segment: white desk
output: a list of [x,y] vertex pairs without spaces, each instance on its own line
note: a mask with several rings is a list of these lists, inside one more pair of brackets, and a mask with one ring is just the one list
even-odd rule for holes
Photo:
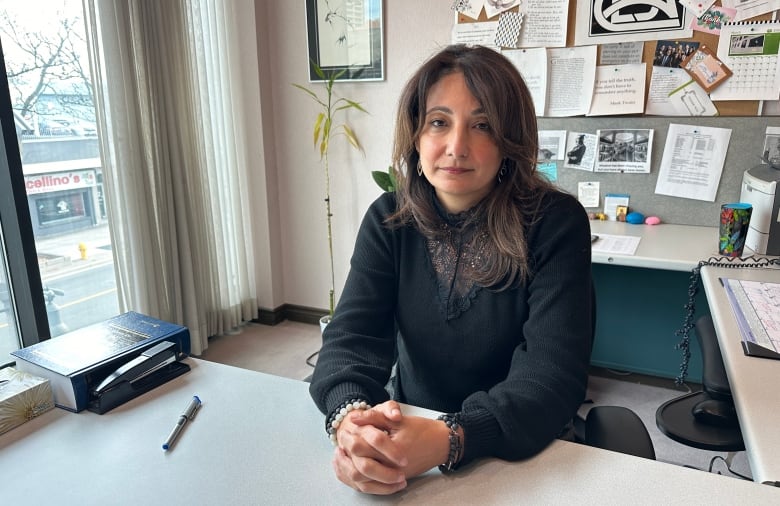
[[[674,378],[678,373],[682,354],[674,347],[680,340],[675,334],[683,320],[691,271],[703,260],[718,256],[718,227],[712,227],[666,224],[654,225],[635,225],[622,222],[592,220],[590,224],[592,233],[641,237],[636,253],[632,255],[592,252],[593,274],[597,297],[597,331],[592,354],[592,363],[596,366],[663,377]],[[700,381],[701,370],[698,345],[694,342],[690,374],[693,381]],[[699,299],[701,309],[706,309],[706,301],[702,293]]]
[[780,406],[780,361],[746,356],[741,348],[741,336],[726,293],[719,281],[721,277],[736,279],[780,282],[780,269],[731,269],[705,266],[701,270],[701,278],[705,289],[725,366],[734,399],[750,465],[755,481],[762,482],[772,481],[780,482]]
[[[689,271],[697,266],[699,261],[718,255],[719,227],[709,227],[685,225],[663,224],[653,226],[645,225],[634,225],[622,222],[593,220],[590,225],[593,234],[603,234],[637,236],[641,239],[635,255],[614,255],[594,252],[592,261],[596,263],[679,271]],[[745,256],[752,254],[751,250],[745,249]]]
[[[780,489],[741,480],[560,441],[528,461],[511,463],[493,459],[476,463],[449,477],[434,470],[412,481],[404,492],[385,498],[372,498],[353,491],[335,480],[330,464],[332,448],[324,433],[323,418],[310,400],[305,383],[189,358],[193,371],[102,416],[87,412],[75,414],[56,409],[0,436],[0,496],[4,504],[333,504],[338,505],[376,503],[437,504],[780,504]],[[204,401],[194,421],[187,425],[172,452],[164,453],[160,445],[194,393]]]

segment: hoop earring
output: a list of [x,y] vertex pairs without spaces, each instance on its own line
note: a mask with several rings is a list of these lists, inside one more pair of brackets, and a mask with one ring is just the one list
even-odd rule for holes
[[418,176],[422,177],[423,173],[423,170],[420,159],[419,161],[418,159],[417,170]]
[[504,161],[501,166],[500,171],[499,169],[497,180],[498,178],[498,183],[502,183],[502,178],[507,174],[506,162]]

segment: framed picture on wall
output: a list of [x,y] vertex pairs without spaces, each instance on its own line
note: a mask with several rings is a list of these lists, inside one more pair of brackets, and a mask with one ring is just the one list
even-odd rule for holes
[[[307,34],[309,59],[317,64],[327,76],[344,71],[338,80],[358,81],[384,80],[383,35],[383,0],[306,0]],[[321,81],[310,65],[309,82]]]

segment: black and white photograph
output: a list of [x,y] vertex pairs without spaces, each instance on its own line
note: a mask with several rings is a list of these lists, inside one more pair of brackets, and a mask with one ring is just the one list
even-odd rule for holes
[[595,172],[636,173],[650,173],[650,153],[653,130],[649,129],[621,129],[617,130],[598,130],[598,157]]
[[567,142],[566,155],[564,161],[564,167],[589,171],[593,171],[597,141],[597,136],[590,134],[578,132],[569,132]]
[[780,167],[780,127],[767,127],[764,144],[763,154],[762,158],[765,163],[769,163],[777,167]]
[[[326,76],[341,73],[336,80],[363,81],[384,80],[383,33],[383,0],[306,0],[307,33],[309,59],[320,67]],[[314,82],[322,80],[311,67],[309,81]]]

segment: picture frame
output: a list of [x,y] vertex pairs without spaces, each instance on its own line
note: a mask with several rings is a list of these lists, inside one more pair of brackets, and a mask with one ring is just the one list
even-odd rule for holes
[[[336,80],[341,81],[384,81],[383,0],[306,0],[307,38],[309,61],[317,64],[322,70],[326,77],[341,73]],[[323,81],[309,64],[309,82],[319,82]]]
[[701,87],[708,93],[724,82],[732,75],[732,71],[725,65],[709,47],[702,45],[692,53],[683,61],[682,66]]

